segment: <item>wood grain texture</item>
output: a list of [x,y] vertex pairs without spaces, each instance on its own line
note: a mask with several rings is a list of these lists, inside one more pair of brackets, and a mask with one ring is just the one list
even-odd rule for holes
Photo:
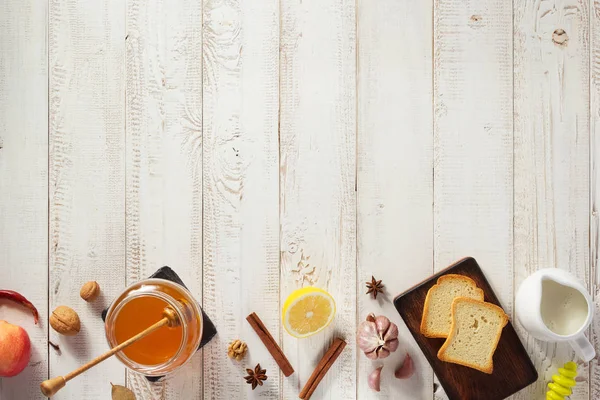
[[[50,329],[50,339],[61,346],[61,355],[50,350],[50,376],[63,375],[108,349],[100,313],[105,304],[123,289],[125,281],[125,249],[124,136],[125,114],[124,97],[125,15],[124,2],[117,0],[98,2],[59,1],[54,0],[50,2],[49,19],[49,94],[50,140],[49,163],[49,208],[50,311],[60,305],[69,305],[79,314],[82,324],[81,332],[75,337],[60,336]],[[110,359],[74,380],[54,398],[59,399],[74,398],[104,399],[110,392],[109,382],[124,383],[125,369],[116,359]],[[79,290],[83,282],[96,279],[101,289],[101,298],[90,305],[79,298]]]
[[[394,296],[406,290],[416,282],[422,281],[433,273],[433,194],[432,25],[433,4],[429,2],[387,0],[381,1],[359,0],[357,12],[358,73],[357,192],[357,235],[358,285],[357,302],[359,323],[371,312],[391,317],[400,329],[401,345],[397,352],[381,362],[371,362],[359,351],[357,377],[357,399],[373,398],[373,391],[368,387],[366,378],[371,371],[381,364],[386,365],[382,371],[384,384],[377,398],[400,399],[432,399],[433,377],[431,369],[391,303]],[[407,351],[412,355],[417,371],[413,380],[401,381],[393,377],[394,370],[402,363]],[[383,280],[387,295],[374,300],[365,294],[365,282],[370,280],[372,275]]]
[[[203,122],[204,264],[204,308],[217,327],[219,335],[204,348],[204,399],[222,399],[225,392],[230,398],[276,398],[280,391],[280,372],[275,362],[245,319],[252,311],[257,313],[274,337],[279,337],[278,182],[278,84],[279,14],[277,1],[247,2],[235,0],[205,0],[203,14]],[[245,368],[252,368],[258,363],[267,370],[268,379],[263,387],[254,391],[244,382]],[[238,363],[227,358],[227,344],[235,339],[242,339],[248,343],[249,353],[242,362]]]
[[[585,283],[589,282],[589,73],[588,5],[586,1],[545,1],[515,0],[514,97],[514,177],[514,229],[515,291],[525,278],[540,268],[554,267],[568,270]],[[515,324],[533,358],[540,375],[539,381],[517,395],[517,399],[528,399],[542,397],[547,389],[546,384],[564,363],[576,359],[568,343],[554,344],[534,340]],[[580,363],[578,381],[571,399],[589,399],[588,369]]]
[[512,179],[512,10],[510,4],[488,0],[461,2],[453,0],[436,0],[434,4],[434,194],[434,239],[435,269],[439,270],[457,259],[470,254],[476,258],[490,281],[506,310],[510,311],[512,300],[512,204],[513,200]]
[[[599,262],[600,252],[600,120],[600,0],[590,0],[590,30],[589,34],[590,40],[590,160],[590,237],[590,287],[596,307],[596,311],[600,310],[600,266]],[[589,375],[590,379],[590,399],[600,398],[600,367],[597,358],[590,363]],[[597,313],[592,323],[591,336],[592,342],[598,354],[600,347],[600,320]]]
[[337,312],[335,321],[329,328],[311,338],[299,340],[283,335],[283,349],[297,373],[284,381],[283,398],[295,398],[335,335],[347,340],[348,345],[315,393],[313,398],[326,399],[356,399],[356,348],[354,339],[356,326],[356,134],[356,27],[355,0],[325,0],[317,2],[296,0],[282,0],[281,5],[280,151],[281,279],[281,298],[282,302],[295,289],[305,286],[318,286],[330,292],[336,300]]
[[[513,316],[513,292],[527,275],[544,266],[568,269],[588,285],[600,310],[599,242],[600,156],[600,0],[435,0],[431,3],[405,0],[174,0],[0,1],[0,283],[25,293],[42,311],[42,326],[34,327],[27,312],[0,303],[0,318],[25,326],[35,346],[30,366],[21,377],[0,380],[0,398],[38,398],[35,382],[76,367],[106,349],[99,310],[125,286],[168,264],[181,276],[218,327],[219,335],[179,373],[154,385],[130,372],[127,381],[141,399],[296,398],[333,336],[343,336],[349,344],[313,397],[326,399],[374,398],[365,376],[379,364],[369,362],[355,347],[355,327],[370,311],[391,316],[403,332],[400,349],[385,364],[381,398],[445,399],[424,359],[390,304],[392,296],[463,256],[476,256],[505,309]],[[279,307],[292,290],[311,284],[331,291],[338,303],[337,323],[312,339],[297,340],[282,332]],[[538,383],[514,397],[519,400],[541,397],[555,367],[575,357],[567,346],[541,343],[530,338],[515,324],[541,375]],[[107,398],[112,383],[123,383],[126,371],[114,359],[72,381],[56,398]],[[48,338],[61,345],[61,354],[47,347],[47,300],[51,309],[64,303],[76,309],[84,323],[80,336],[62,338],[50,329]],[[290,359],[297,373],[285,379],[244,318],[253,311],[258,313]],[[581,369],[573,400],[600,399],[600,368],[596,360]],[[419,375],[408,382],[395,381],[391,375],[407,349],[414,356]],[[243,381],[244,369],[259,363],[268,370],[267,386],[253,392]],[[100,282],[104,297],[88,305],[78,297],[79,285],[92,278]],[[249,343],[248,357],[239,364],[226,359],[226,344],[237,337]],[[363,293],[370,275],[383,280],[389,297],[374,302]],[[600,345],[600,320],[596,317],[589,333],[597,349]]]
[[21,326],[27,331],[32,343],[32,354],[28,366],[20,375],[10,378],[0,378],[0,399],[36,398],[40,396],[38,386],[29,382],[40,382],[48,378],[47,311],[48,273],[48,134],[48,110],[47,83],[48,75],[46,27],[48,14],[47,2],[36,0],[10,0],[0,2],[0,288],[18,291],[27,297],[37,308],[40,314],[39,324],[35,326],[31,314],[24,308],[7,301],[0,302],[0,319]]
[[[166,1],[162,0],[143,1],[129,0],[127,7],[127,34],[122,38],[127,44],[127,67],[127,153],[127,278],[129,284],[148,277],[161,266],[168,265],[178,274],[199,302],[202,298],[202,2],[187,0]],[[128,373],[128,384],[140,398],[181,399],[202,399],[202,358],[199,352],[190,363],[164,381],[151,383],[143,377],[132,373]]]

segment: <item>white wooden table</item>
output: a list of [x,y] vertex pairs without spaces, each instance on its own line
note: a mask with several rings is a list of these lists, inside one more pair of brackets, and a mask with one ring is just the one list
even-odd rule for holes
[[[315,399],[443,399],[434,389],[434,376],[391,304],[392,297],[464,255],[476,257],[512,318],[514,294],[523,278],[542,266],[564,268],[576,274],[598,298],[598,221],[600,142],[600,2],[596,0],[126,0],[1,0],[0,5],[0,288],[19,290],[38,306],[43,319],[37,327],[25,311],[0,302],[0,318],[24,326],[35,345],[29,368],[16,378],[0,379],[0,400],[40,399],[38,383],[50,376],[63,374],[106,349],[99,310],[124,288],[167,264],[177,271],[214,321],[220,334],[187,367],[164,382],[153,385],[111,360],[69,383],[56,399],[108,399],[110,383],[128,384],[140,399],[294,399],[334,334],[345,336],[350,344],[315,394]],[[282,302],[293,289],[311,284],[328,289],[339,303],[334,325],[314,338],[297,341],[283,332],[279,321]],[[376,395],[367,386],[366,375],[375,367],[355,348],[355,327],[369,312],[384,313],[401,326],[401,348],[384,362],[382,392]],[[540,343],[517,328],[539,371],[540,381],[513,398],[523,400],[542,399],[546,381],[557,366],[575,357],[567,346]],[[255,310],[278,339],[297,372],[285,379],[244,318]],[[58,305],[71,305],[81,316],[83,327],[78,337],[64,338],[48,328],[47,314]],[[600,399],[600,369],[597,360],[583,368],[572,400]],[[253,392],[242,379],[244,369],[258,362],[268,370],[267,386]],[[418,374],[408,382],[392,379],[393,370],[408,350],[415,358]],[[241,366],[227,359],[226,344],[237,337],[249,342],[250,354]],[[78,298],[79,287],[87,280],[98,280],[104,296],[91,306]],[[385,282],[388,296],[375,302],[363,293],[371,274]],[[600,340],[600,318],[589,332],[596,345]],[[48,345],[48,340],[60,345],[60,354]]]

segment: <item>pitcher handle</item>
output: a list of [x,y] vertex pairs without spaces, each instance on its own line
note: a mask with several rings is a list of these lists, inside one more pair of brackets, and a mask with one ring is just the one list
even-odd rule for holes
[[586,338],[584,334],[581,335],[569,342],[571,346],[574,350],[577,356],[585,362],[588,362],[595,358],[596,352],[590,341]]

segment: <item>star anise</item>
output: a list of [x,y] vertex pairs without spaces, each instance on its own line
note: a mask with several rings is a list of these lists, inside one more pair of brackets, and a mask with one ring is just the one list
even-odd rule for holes
[[266,369],[261,369],[260,364],[257,364],[254,370],[250,369],[246,369],[248,376],[243,377],[247,383],[252,385],[252,390],[254,390],[258,385],[263,386],[263,381],[267,380]]
[[372,294],[374,299],[376,299],[378,294],[379,293],[383,293],[384,289],[384,285],[381,284],[382,280],[376,280],[372,275],[372,277],[371,281],[366,283],[368,290],[365,294]]

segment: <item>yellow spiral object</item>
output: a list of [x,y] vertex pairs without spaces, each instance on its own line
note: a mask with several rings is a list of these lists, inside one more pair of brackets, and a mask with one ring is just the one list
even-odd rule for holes
[[549,390],[546,394],[546,400],[565,400],[566,397],[572,394],[571,388],[576,385],[575,377],[577,376],[577,365],[573,362],[567,362],[563,367],[558,369],[558,374],[552,375],[552,381],[548,385]]

